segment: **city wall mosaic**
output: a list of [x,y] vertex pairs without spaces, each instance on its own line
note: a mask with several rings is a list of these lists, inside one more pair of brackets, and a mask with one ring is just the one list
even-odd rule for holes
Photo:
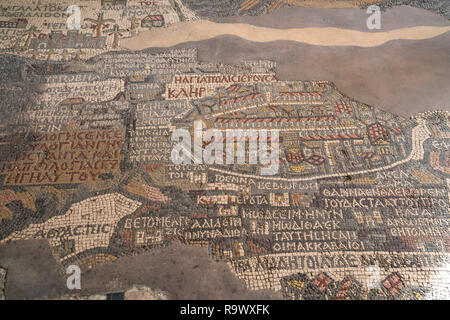
[[[285,299],[420,299],[450,296],[449,275],[450,113],[446,111],[422,113],[408,120],[346,97],[330,81],[282,81],[277,78],[274,61],[246,61],[236,65],[200,62],[195,49],[169,50],[159,53],[120,51],[118,44],[122,34],[136,34],[144,29],[161,27],[195,18],[209,10],[201,1],[180,0],[136,1],[85,1],[90,12],[99,12],[88,20],[90,30],[64,31],[68,1],[56,5],[30,4],[1,6],[0,39],[5,54],[0,56],[0,93],[2,113],[0,147],[0,245],[16,240],[47,239],[55,258],[62,267],[77,263],[85,270],[121,257],[163,247],[175,242],[207,248],[211,259],[226,261],[233,272],[252,290],[265,289],[279,290]],[[278,175],[264,176],[259,165],[173,164],[170,155],[176,143],[170,139],[175,129],[188,129],[194,136],[193,121],[200,121],[205,129],[279,130],[280,157]],[[236,12],[275,5],[284,1],[229,1]],[[251,156],[248,143],[244,154]]]

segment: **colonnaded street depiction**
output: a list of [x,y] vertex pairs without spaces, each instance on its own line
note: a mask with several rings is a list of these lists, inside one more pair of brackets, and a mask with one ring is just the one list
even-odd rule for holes
[[[261,299],[316,300],[419,300],[450,299],[450,0],[417,1],[189,0],[84,0],[0,1],[0,299]],[[73,290],[66,281],[70,271],[80,268],[81,286]]]

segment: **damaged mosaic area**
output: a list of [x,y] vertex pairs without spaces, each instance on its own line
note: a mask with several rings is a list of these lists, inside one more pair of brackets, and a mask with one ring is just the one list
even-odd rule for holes
[[4,295],[5,286],[7,271],[6,269],[0,267],[0,300],[5,300],[5,293]]
[[[450,234],[449,226],[450,162],[450,113],[446,111],[425,112],[407,119],[357,101],[345,95],[331,81],[280,81],[276,73],[276,62],[267,60],[245,61],[237,65],[199,61],[196,49],[187,48],[153,53],[149,51],[120,51],[120,40],[153,28],[162,28],[179,22],[226,15],[256,15],[297,3],[293,1],[218,1],[166,0],[155,1],[102,0],[83,3],[92,16],[84,17],[82,30],[65,30],[67,0],[58,5],[41,2],[19,5],[1,5],[0,93],[2,117],[0,128],[0,245],[19,240],[46,239],[60,268],[76,264],[84,271],[119,258],[165,247],[174,242],[206,248],[211,259],[226,262],[234,274],[252,290],[269,289],[277,291],[283,299],[435,299],[450,298]],[[174,145],[171,136],[175,129],[187,129],[193,134],[193,121],[200,121],[205,129],[280,130],[280,154],[278,175],[263,176],[259,165],[174,165],[170,158]],[[0,300],[6,272],[0,269]]]

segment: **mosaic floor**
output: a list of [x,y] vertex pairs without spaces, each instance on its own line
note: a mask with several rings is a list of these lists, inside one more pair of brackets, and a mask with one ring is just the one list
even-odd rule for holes
[[[84,272],[128,256],[159,250],[175,243],[204,248],[212,261],[223,261],[248,290],[271,290],[284,299],[450,299],[450,112],[448,72],[450,68],[449,1],[416,1],[411,7],[388,9],[385,15],[405,10],[424,17],[430,24],[396,18],[402,26],[370,34],[362,28],[343,27],[327,33],[323,26],[311,21],[312,32],[271,26],[249,19],[309,10],[320,18],[321,11],[334,15],[356,13],[366,17],[365,6],[381,1],[317,1],[247,0],[225,1],[187,0],[0,1],[0,96],[1,100],[0,147],[0,248],[19,240],[45,239],[61,269],[77,264]],[[380,46],[410,45],[416,42],[440,53],[423,58],[428,61],[443,61],[439,68],[420,70],[411,61],[405,79],[413,78],[415,69],[427,80],[408,89],[409,96],[422,92],[421,99],[431,102],[409,118],[349,96],[330,77],[307,79],[300,70],[294,80],[282,76],[279,66],[285,62],[272,57],[226,61],[202,59],[202,50],[195,45],[230,35],[238,37],[242,48],[254,41],[283,51],[288,40],[328,51],[352,46],[375,50]],[[264,175],[265,166],[254,164],[227,164],[228,151],[217,155],[225,164],[201,164],[194,154],[187,164],[174,164],[171,156],[178,143],[171,138],[174,131],[182,129],[196,139],[194,123],[221,133],[230,130],[261,132],[277,130],[280,150],[276,175]],[[0,259],[0,300],[8,290],[8,268]],[[392,77],[396,67],[394,62],[373,77]],[[81,30],[67,30],[66,20],[81,24]],[[408,1],[386,1],[380,4],[385,9]],[[243,153],[249,159],[253,153],[249,140]],[[373,81],[365,86],[374,90],[384,81]],[[200,141],[205,151],[214,139]],[[275,141],[259,135],[258,143]],[[345,54],[350,69],[354,57]],[[345,68],[331,63],[321,68]],[[389,98],[372,94],[387,103]],[[297,61],[286,62],[294,68]]]

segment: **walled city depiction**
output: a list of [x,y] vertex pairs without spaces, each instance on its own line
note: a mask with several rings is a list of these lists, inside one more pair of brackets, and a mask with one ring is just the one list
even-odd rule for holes
[[[63,287],[68,266],[80,266],[82,279],[93,270],[150,254],[162,256],[173,247],[207,257],[208,265],[222,264],[230,279],[242,284],[242,296],[265,292],[278,299],[359,300],[413,300],[450,298],[450,77],[450,1],[395,1],[211,0],[80,0],[0,1],[0,298],[58,298],[42,291],[33,296],[21,296],[14,279],[15,260],[9,255],[14,245],[32,249],[39,239],[52,254],[46,261],[57,266]],[[368,30],[366,21],[372,13],[381,15],[381,30]],[[165,287],[168,298],[184,296]],[[366,11],[373,4],[379,11]],[[208,266],[202,272],[208,278]]]

